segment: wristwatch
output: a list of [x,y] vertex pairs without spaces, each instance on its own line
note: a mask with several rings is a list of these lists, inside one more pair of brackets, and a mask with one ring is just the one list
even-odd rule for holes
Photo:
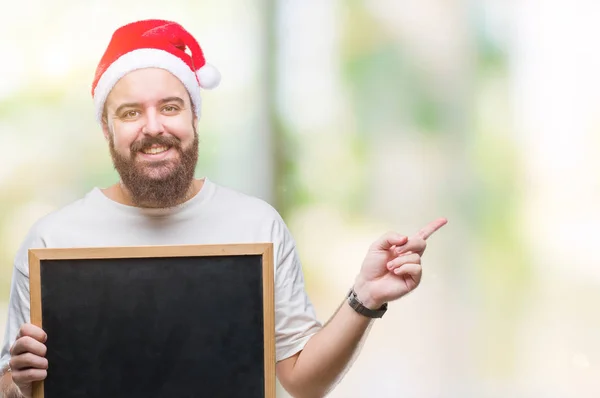
[[357,312],[362,315],[371,318],[380,318],[384,315],[387,310],[387,303],[384,303],[379,309],[373,310],[366,307],[363,304],[357,297],[356,293],[352,287],[349,292],[347,297],[349,305]]

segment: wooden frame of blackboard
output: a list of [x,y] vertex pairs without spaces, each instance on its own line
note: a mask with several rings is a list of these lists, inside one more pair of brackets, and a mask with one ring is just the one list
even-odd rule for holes
[[[29,250],[30,316],[30,323],[43,329],[42,299],[41,262],[45,260],[71,260],[133,258],[144,258],[216,256],[237,256],[258,255],[262,256],[262,268],[264,340],[264,388],[265,398],[275,398],[276,390],[274,318],[274,282],[273,247],[272,243],[253,243],[249,244],[223,244],[151,246],[101,247],[69,248],[42,248]],[[33,383],[33,398],[44,398],[44,381]]]

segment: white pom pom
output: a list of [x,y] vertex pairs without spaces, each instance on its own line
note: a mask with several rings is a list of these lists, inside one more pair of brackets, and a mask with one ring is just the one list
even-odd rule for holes
[[220,82],[221,76],[220,72],[212,65],[207,63],[196,72],[201,87],[205,89],[212,89],[218,86]]

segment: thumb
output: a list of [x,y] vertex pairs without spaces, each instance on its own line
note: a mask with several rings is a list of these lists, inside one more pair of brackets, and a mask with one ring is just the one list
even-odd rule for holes
[[375,250],[388,250],[394,246],[404,245],[408,241],[408,237],[398,233],[394,232],[389,232],[383,235],[372,244],[371,248]]

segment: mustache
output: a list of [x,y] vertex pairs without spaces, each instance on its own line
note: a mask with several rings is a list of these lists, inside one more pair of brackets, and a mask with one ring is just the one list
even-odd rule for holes
[[178,138],[171,136],[155,136],[151,137],[145,137],[144,139],[134,142],[129,149],[133,152],[138,152],[149,148],[153,145],[157,145],[171,147],[180,148],[181,142]]

